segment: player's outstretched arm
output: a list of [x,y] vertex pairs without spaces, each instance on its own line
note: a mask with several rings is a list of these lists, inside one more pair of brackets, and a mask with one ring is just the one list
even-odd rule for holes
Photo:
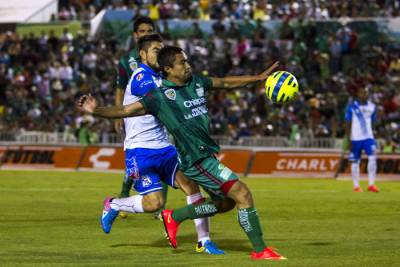
[[83,111],[92,114],[96,116],[107,118],[122,118],[136,116],[140,116],[146,114],[144,107],[140,102],[136,102],[125,106],[99,107],[97,101],[90,95],[84,95],[79,99],[78,104],[79,108]]
[[274,71],[274,69],[278,67],[279,63],[280,62],[276,62],[263,72],[258,75],[254,75],[234,76],[230,76],[222,78],[217,78],[211,77],[214,89],[236,89],[245,88],[250,85],[253,85],[258,82],[266,80],[270,74]]

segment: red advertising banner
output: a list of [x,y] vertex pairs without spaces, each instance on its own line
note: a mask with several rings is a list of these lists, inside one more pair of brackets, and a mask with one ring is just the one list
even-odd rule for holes
[[217,157],[222,163],[228,167],[233,171],[239,174],[242,174],[246,172],[248,167],[248,164],[250,160],[252,153],[251,151],[247,150],[222,150],[217,156]]
[[87,147],[79,168],[85,169],[106,170],[121,170],[125,168],[125,158],[123,149],[118,147]]
[[[346,157],[340,165],[340,154],[336,153],[311,151],[256,151],[243,149],[239,150],[231,149],[224,149],[217,156],[222,163],[240,175],[244,174],[263,176],[300,177],[332,177],[341,164],[343,166],[341,173],[346,176],[350,176],[350,165]],[[82,147],[78,146],[41,146],[9,145],[7,146],[0,146],[0,164],[1,168],[5,168],[70,169],[95,170],[123,170],[125,166],[124,152],[122,148],[108,146],[105,147],[97,146]],[[400,179],[400,154],[378,154],[377,159],[378,166],[377,171],[378,177]],[[360,166],[361,173],[367,173],[367,159],[363,158]]]
[[[338,153],[318,152],[309,151],[305,152],[257,152],[249,174],[262,175],[271,175],[301,177],[309,176],[312,177],[332,177],[339,167],[340,163],[340,154]],[[377,162],[378,166],[377,173],[387,176],[400,178],[400,155],[392,154],[379,154]],[[345,175],[350,175],[350,164],[346,157],[343,161],[343,168],[340,172]],[[361,173],[367,173],[367,159],[363,158],[360,165]]]
[[[108,170],[117,170],[125,168],[125,159],[124,152],[122,148],[114,147],[86,147],[85,154],[80,165],[80,168],[85,169]],[[238,173],[245,173],[252,152],[247,150],[223,150],[217,156],[220,161],[234,171]]]
[[82,147],[46,146],[30,146],[20,145],[14,146],[1,147],[0,149],[1,163],[2,167],[31,168],[58,168],[75,169],[77,168],[83,151]]

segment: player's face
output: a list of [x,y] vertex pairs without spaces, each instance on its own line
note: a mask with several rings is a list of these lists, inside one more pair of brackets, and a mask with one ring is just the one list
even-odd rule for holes
[[178,80],[185,82],[192,76],[192,69],[188,61],[188,59],[185,53],[181,52],[175,56],[175,60],[172,68],[167,68],[168,77],[174,77]]
[[145,60],[148,66],[149,66],[153,69],[158,70],[159,68],[158,62],[157,61],[157,57],[162,47],[164,46],[163,43],[159,42],[152,42],[150,47],[148,49],[145,56],[146,57]]
[[153,34],[154,32],[154,28],[149,24],[144,23],[140,24],[136,32],[133,33],[134,39],[137,40],[142,37],[148,35]]
[[366,102],[368,99],[368,95],[366,90],[364,89],[360,89],[357,94],[358,98],[361,102]]

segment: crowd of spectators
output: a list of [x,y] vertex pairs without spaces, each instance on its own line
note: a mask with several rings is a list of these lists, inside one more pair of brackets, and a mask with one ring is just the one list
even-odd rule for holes
[[322,20],[333,18],[354,17],[396,17],[400,15],[400,5],[399,1],[393,0],[337,0],[333,1],[323,0],[212,0],[199,0],[195,1],[187,0],[78,0],[59,0],[59,12],[57,18],[60,20],[88,20],[94,17],[100,10],[105,9],[124,10],[131,9],[142,15],[150,16],[154,20],[175,18],[186,19],[199,19],[203,20],[216,19],[259,19],[263,20],[274,19],[288,19],[302,17],[317,19]]
[[[298,100],[284,107],[273,106],[266,98],[262,87],[240,92],[214,92],[209,95],[209,108],[211,120],[211,132],[215,135],[228,135],[235,139],[245,136],[276,136],[287,137],[294,142],[307,137],[342,137],[344,133],[344,113],[347,103],[360,87],[369,87],[371,99],[378,105],[377,136],[395,144],[400,144],[400,74],[400,48],[389,41],[365,45],[360,44],[357,32],[345,27],[329,34],[316,35],[312,27],[294,29],[288,26],[281,29],[281,36],[275,40],[268,40],[260,27],[251,37],[229,33],[231,29],[214,27],[214,31],[221,31],[207,40],[194,36],[187,39],[166,40],[167,43],[179,45],[187,51],[195,71],[213,76],[252,74],[258,73],[275,61],[280,60],[280,68],[292,72],[299,79],[301,94]],[[114,133],[112,121],[83,116],[74,109],[74,96],[79,92],[90,92],[98,97],[102,105],[113,104],[116,65],[124,49],[113,39],[95,39],[83,34],[73,36],[66,30],[57,38],[53,32],[44,32],[38,37],[31,35],[22,37],[10,32],[0,35],[0,131],[14,132],[23,130],[27,131],[68,132],[88,141],[91,133]],[[85,134],[78,131],[85,127]],[[99,140],[98,136],[91,139]]]

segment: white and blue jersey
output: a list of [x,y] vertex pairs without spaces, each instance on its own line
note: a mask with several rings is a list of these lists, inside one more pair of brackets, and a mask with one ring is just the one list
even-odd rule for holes
[[[178,168],[178,158],[176,150],[169,142],[167,132],[164,126],[152,115],[145,115],[141,116],[124,118],[125,132],[124,148],[125,152],[126,176],[134,180],[134,187],[137,192],[142,195],[161,190],[162,188],[160,181],[161,179],[170,186],[174,186],[175,175]],[[134,103],[140,100],[142,96],[161,85],[162,78],[160,74],[156,72],[145,64],[140,64],[138,68],[134,71],[126,87],[123,104],[126,105]]]
[[[152,115],[145,115],[141,116],[124,118],[125,134],[126,134],[124,142],[124,149],[143,148],[163,148],[170,145],[165,127],[159,122],[157,118]],[[160,86],[162,80],[161,76],[149,67],[141,63],[138,68],[133,73],[127,85],[124,97],[123,106],[137,102],[144,95],[148,92]]]
[[352,146],[349,157],[349,161],[359,161],[361,153],[363,149],[369,157],[375,154],[376,146],[376,142],[375,142],[372,128],[372,124],[376,119],[376,105],[369,101],[365,105],[361,105],[358,100],[354,100],[348,105],[346,110],[345,117],[346,122],[351,122],[351,134],[350,138]]

